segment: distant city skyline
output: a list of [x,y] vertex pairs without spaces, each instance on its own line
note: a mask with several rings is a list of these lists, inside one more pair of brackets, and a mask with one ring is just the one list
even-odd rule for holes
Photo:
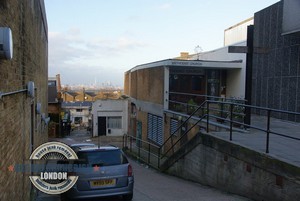
[[107,82],[103,83],[87,83],[69,84],[64,84],[63,83],[62,88],[70,88],[72,90],[83,90],[81,89],[90,90],[97,90],[106,89],[119,90],[123,90],[123,86],[114,85],[112,82]]
[[280,0],[229,0],[225,1],[215,0],[208,1],[204,0],[170,1],[161,0],[153,1],[132,0],[131,2],[113,0],[109,1],[89,0],[89,4],[83,0],[45,0],[48,25],[49,57],[49,77],[61,74],[61,81],[63,85],[77,85],[82,84],[86,85],[109,82],[114,86],[123,86],[125,72],[138,65],[179,56],[180,52],[188,52],[194,55],[196,46],[200,46],[203,51],[209,51],[223,46],[223,34],[225,29],[253,16],[258,11],[279,1]]

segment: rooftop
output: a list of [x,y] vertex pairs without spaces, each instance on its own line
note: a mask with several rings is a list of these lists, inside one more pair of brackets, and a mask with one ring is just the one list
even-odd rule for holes
[[196,68],[200,68],[205,69],[203,68],[209,69],[207,68],[222,69],[241,69],[242,67],[242,60],[224,61],[203,60],[188,60],[170,59],[166,59],[168,60],[163,60],[139,65],[135,67],[130,70],[131,72],[134,71],[143,69],[150,68],[165,66],[171,67],[175,67],[192,68],[190,67]]
[[79,101],[77,102],[62,102],[62,108],[73,107],[92,107],[92,102],[86,101]]

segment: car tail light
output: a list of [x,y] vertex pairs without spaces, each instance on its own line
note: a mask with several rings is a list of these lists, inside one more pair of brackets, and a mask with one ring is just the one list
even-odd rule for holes
[[133,172],[132,167],[129,163],[128,168],[128,176],[133,176]]

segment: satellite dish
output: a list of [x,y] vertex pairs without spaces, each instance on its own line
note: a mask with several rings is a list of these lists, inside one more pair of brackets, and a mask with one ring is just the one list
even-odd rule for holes
[[13,41],[11,29],[8,27],[0,27],[0,58],[2,58],[10,60],[13,58]]
[[29,81],[27,85],[27,93],[29,97],[34,98],[35,96],[35,92],[34,94],[35,89],[34,86],[34,82],[30,81]]

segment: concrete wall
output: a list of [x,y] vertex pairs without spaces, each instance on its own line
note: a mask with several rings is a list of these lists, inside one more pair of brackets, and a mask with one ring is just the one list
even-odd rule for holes
[[[254,54],[253,58],[252,93],[252,104],[259,106],[291,111],[296,112],[300,112],[300,57],[300,33],[282,35],[283,1],[281,1],[257,13],[255,13],[254,19],[254,46],[259,47],[267,48],[268,52],[264,54]],[[293,115],[280,114],[275,117],[295,121],[300,121],[300,117],[298,114],[298,118]]]
[[30,200],[31,184],[27,174],[13,172],[9,172],[7,168],[11,165],[22,164],[27,163],[32,150],[48,139],[48,129],[41,120],[41,116],[35,113],[35,107],[36,103],[40,102],[42,106],[41,111],[47,115],[48,73],[48,46],[47,25],[43,1],[39,1],[29,0],[25,1],[13,0],[0,1],[0,26],[10,27],[12,31],[14,56],[12,60],[0,60],[0,92],[6,93],[22,89],[26,89],[28,81],[33,81],[36,87],[35,96],[33,100],[25,93],[16,94],[3,97],[0,103],[0,159],[1,157],[0,166],[1,171],[0,176],[0,200]]
[[120,136],[128,132],[128,101],[126,100],[99,100],[94,102],[92,107],[93,121],[93,136],[98,136],[98,117],[122,117],[122,128],[120,129],[110,129],[111,133],[106,132],[107,137],[108,136]]
[[227,192],[241,195],[259,201],[294,201],[299,200],[300,194],[299,190],[300,186],[299,174],[300,172],[299,168],[293,166],[280,161],[275,160],[264,154],[258,153],[243,147],[222,140],[206,134],[200,134],[198,145],[190,152],[173,165],[168,171],[168,173],[190,180],[221,189]]

